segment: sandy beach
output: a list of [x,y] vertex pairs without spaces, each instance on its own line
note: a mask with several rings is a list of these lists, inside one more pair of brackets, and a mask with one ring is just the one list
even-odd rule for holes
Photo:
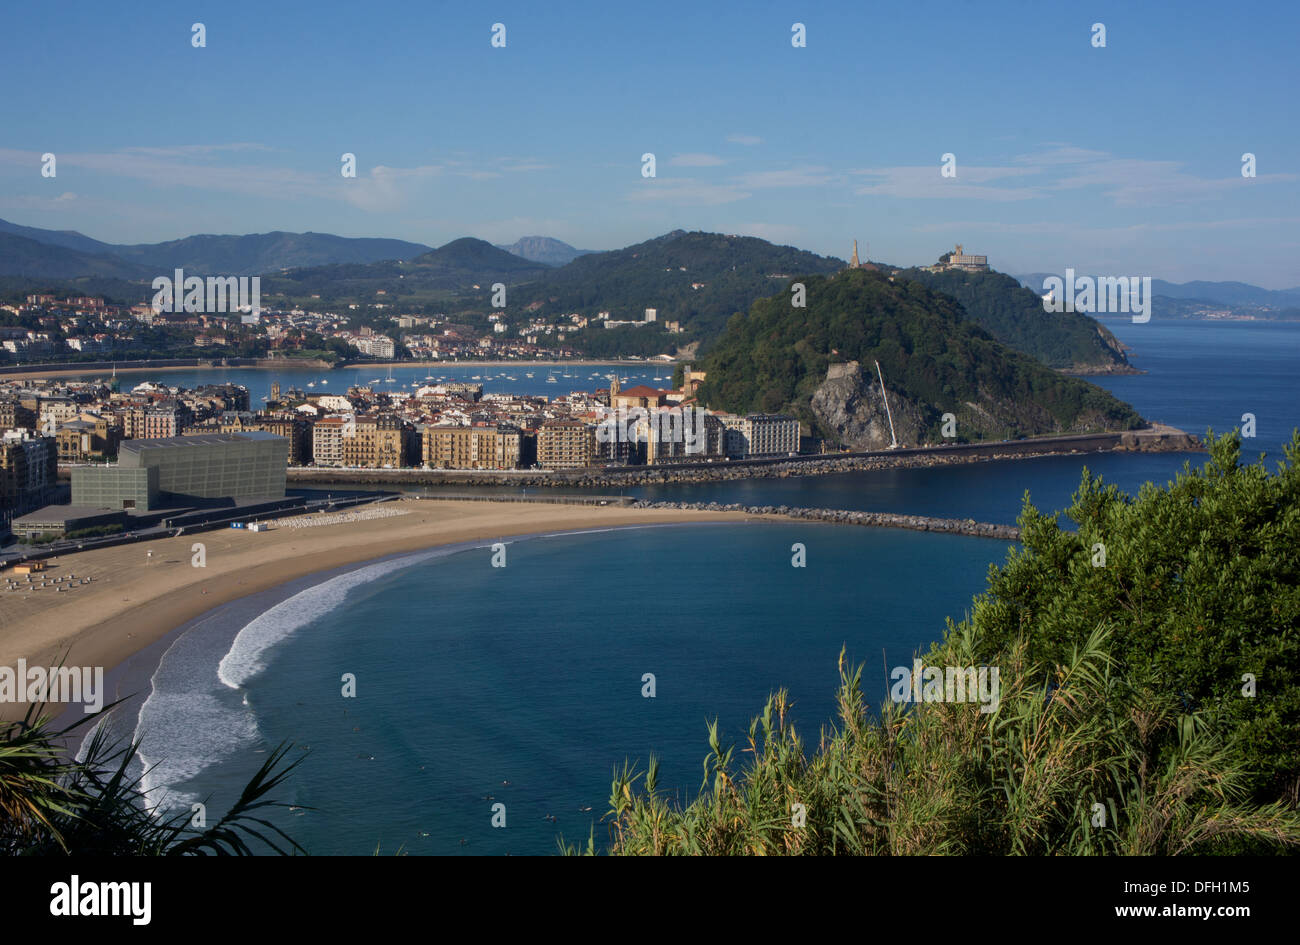
[[[551,532],[631,525],[747,520],[745,513],[510,503],[427,501],[410,499],[374,507],[383,517],[291,528],[287,522],[262,533],[230,528],[52,558],[35,583],[64,581],[38,590],[0,591],[0,666],[16,667],[20,657],[30,666],[87,666],[111,669],[183,624],[220,605],[314,573],[394,554],[456,543]],[[0,721],[21,718],[27,707],[23,702],[0,702]],[[204,544],[205,567],[194,567],[194,543]],[[298,516],[299,524],[320,516]]]

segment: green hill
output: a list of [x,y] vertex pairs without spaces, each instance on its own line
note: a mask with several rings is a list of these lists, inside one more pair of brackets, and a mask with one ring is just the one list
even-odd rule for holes
[[362,264],[340,264],[292,270],[263,280],[264,292],[280,292],[295,298],[317,293],[324,301],[352,299],[374,301],[377,292],[383,290],[390,300],[430,293],[475,292],[474,297],[486,310],[490,309],[490,285],[498,281],[510,285],[539,277],[549,270],[547,266],[526,260],[474,238],[461,238],[404,262],[399,260]]
[[[959,303],[914,281],[865,270],[846,270],[832,277],[806,277],[807,307],[793,308],[789,289],[755,303],[748,314],[733,316],[725,333],[698,366],[709,373],[699,396],[708,406],[733,411],[794,412],[831,439],[859,448],[874,448],[890,441],[873,361],[880,360],[900,443],[942,442],[942,414],[954,414],[958,441],[1041,434],[1137,428],[1143,421],[1132,408],[1092,384],[1062,375],[1000,342],[967,319]],[[828,367],[859,361],[862,369],[836,368],[844,376],[828,380]]]
[[222,273],[261,274],[287,268],[318,266],[333,263],[365,263],[393,259],[408,259],[428,250],[427,246],[400,240],[376,238],[350,238],[314,232],[298,233],[277,231],[263,234],[233,235],[196,235],[161,243],[116,246],[112,251],[124,258],[161,271],[182,268],[197,274]]
[[[275,232],[261,234],[229,235],[200,234],[160,243],[142,244],[109,244],[73,231],[57,231],[19,225],[0,219],[0,275],[40,278],[72,278],[95,276],[148,279],[180,267],[195,275],[218,274],[260,274],[290,268],[409,259],[430,250],[427,246],[396,239],[339,237],[331,234]],[[11,241],[12,236],[35,242],[33,246]]]
[[617,250],[583,255],[513,291],[512,302],[546,317],[574,312],[590,315],[607,310],[613,320],[641,320],[646,308],[656,308],[659,322],[680,321],[687,340],[712,339],[721,333],[732,313],[747,310],[752,300],[768,295],[795,275],[834,272],[844,267],[844,261],[749,237],[677,230],[656,238]]
[[77,249],[41,243],[24,236],[0,232],[0,276],[26,277],[36,279],[69,279],[82,276],[131,280],[144,278],[148,272],[146,268],[112,255],[85,252]]
[[1130,371],[1122,346],[1110,331],[1093,318],[1079,312],[1051,314],[1044,311],[1041,296],[1020,284],[1014,277],[998,272],[970,272],[955,270],[933,273],[918,269],[900,271],[899,276],[915,280],[960,302],[969,317],[1000,341],[1033,356],[1052,368],[1110,371]]

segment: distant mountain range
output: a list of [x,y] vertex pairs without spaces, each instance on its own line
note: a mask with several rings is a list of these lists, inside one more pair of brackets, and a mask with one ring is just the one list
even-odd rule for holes
[[[0,276],[71,278],[93,275],[137,279],[180,267],[197,275],[250,273],[265,274],[282,270],[342,264],[360,264],[411,259],[430,252],[431,246],[394,239],[348,238],[329,234],[277,232],[245,235],[197,235],[155,244],[111,244],[71,230],[48,230],[0,220],[0,236],[30,240],[34,246],[7,239],[0,243]],[[495,247],[526,261],[557,267],[594,251],[577,249],[559,240],[542,236],[525,236],[514,243]]]
[[557,267],[565,265],[580,256],[596,252],[592,250],[581,250],[559,240],[542,236],[526,236],[509,245],[497,244],[496,248],[531,261]]
[[[302,303],[315,298],[323,306],[381,302],[410,311],[449,312],[480,320],[497,307],[491,295],[495,282],[509,286],[506,308],[512,323],[525,316],[553,319],[576,312],[590,319],[588,326],[565,340],[593,357],[706,349],[721,337],[732,319],[749,311],[754,301],[789,289],[794,281],[844,271],[846,261],[745,236],[679,230],[613,251],[583,251],[549,237],[531,236],[503,248],[469,236],[436,248],[399,240],[346,238],[327,234],[282,232],[236,236],[199,235],[156,244],[109,244],[73,231],[47,230],[0,221],[0,289],[12,297],[26,292],[59,290],[103,294],[120,301],[144,301],[151,279],[180,267],[193,275],[260,273],[264,304]],[[1089,373],[1131,370],[1119,344],[1101,322],[1079,313],[1044,321],[1038,295],[1044,274],[1021,276],[1029,290],[1002,273],[930,273],[908,269],[899,277],[926,285],[959,303],[967,318],[998,340],[1055,368]],[[1277,293],[1238,283],[1194,283],[1182,287],[1160,282],[1158,288],[1284,302],[1300,292]],[[631,324],[609,331],[596,314]],[[1165,305],[1199,306],[1201,302],[1168,298]],[[645,320],[647,308],[656,310],[654,322]]]
[[[1152,278],[1151,291],[1154,298],[1153,317],[1196,317],[1207,307],[1222,306],[1233,310],[1239,314],[1249,314],[1266,318],[1300,318],[1300,287],[1281,290],[1271,290],[1236,281],[1194,281],[1180,284]],[[1015,276],[1021,283],[1041,296],[1045,279],[1050,277],[1063,278],[1063,273],[1044,273],[1040,272]],[[1089,275],[1076,272],[1076,276]]]
[[60,280],[87,277],[97,277],[130,281],[146,279],[145,268],[114,255],[44,243],[22,236],[0,231],[0,275],[29,277],[35,279]]
[[382,260],[409,259],[431,251],[431,247],[401,240],[341,237],[329,234],[279,232],[243,235],[197,235],[155,244],[109,244],[73,231],[56,231],[23,226],[0,220],[0,275],[51,278],[73,278],[90,275],[108,275],[128,279],[147,279],[180,267],[196,275],[219,274],[263,274],[284,269],[340,263],[368,263]]
[[508,285],[540,277],[550,271],[550,267],[519,257],[482,240],[466,237],[408,259],[300,268],[263,277],[263,295],[277,292],[292,296],[319,295],[323,301],[343,301],[352,298],[375,301],[380,291],[392,301],[427,292],[464,292],[479,286],[479,301],[490,307],[489,286],[498,282]]

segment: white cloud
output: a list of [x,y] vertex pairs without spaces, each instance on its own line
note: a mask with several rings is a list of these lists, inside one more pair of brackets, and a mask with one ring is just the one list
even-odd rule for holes
[[719,166],[729,162],[725,159],[708,153],[688,153],[676,155],[670,159],[669,164],[673,166],[690,167],[704,167]]
[[712,184],[688,178],[654,178],[645,180],[636,190],[626,194],[626,200],[642,202],[660,201],[688,206],[717,205],[747,199],[752,195],[728,184]]
[[940,175],[940,166],[867,168],[854,170],[852,174],[870,178],[868,182],[855,189],[855,193],[861,195],[879,195],[912,199],[975,199],[1001,201],[1015,201],[1029,199],[1040,195],[1031,187],[1014,188],[987,186],[987,182],[1005,178],[1020,177],[1040,173],[1036,168],[964,167],[958,162],[956,178],[945,178]]
[[838,178],[825,167],[802,167],[790,169],[747,173],[738,179],[738,186],[756,189],[772,188],[824,186],[835,182]]
[[1250,218],[1220,219],[1163,223],[1141,223],[1111,227],[1083,227],[1074,221],[1064,220],[1012,223],[1000,221],[951,221],[918,225],[911,228],[914,232],[977,231],[1032,235],[1041,234],[1067,234],[1101,241],[1131,237],[1147,233],[1172,232],[1190,232],[1225,229],[1261,229],[1271,226],[1289,226],[1300,224],[1300,217],[1281,217],[1277,218]]
[[726,139],[728,142],[747,146],[755,146],[761,143],[763,139],[757,136],[744,134],[731,134]]
[[375,212],[399,210],[408,205],[418,182],[441,175],[445,169],[435,164],[410,168],[397,168],[379,165],[371,169],[368,176],[359,175],[355,180],[343,180],[343,194],[347,201],[360,209]]

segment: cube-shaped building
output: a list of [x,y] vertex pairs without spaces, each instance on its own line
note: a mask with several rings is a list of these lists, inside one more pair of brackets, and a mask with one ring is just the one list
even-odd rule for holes
[[73,506],[144,511],[194,500],[262,498],[284,498],[286,487],[286,470],[289,442],[285,437],[259,431],[237,433],[127,440],[120,444],[116,466],[75,466],[72,470],[72,502]]

